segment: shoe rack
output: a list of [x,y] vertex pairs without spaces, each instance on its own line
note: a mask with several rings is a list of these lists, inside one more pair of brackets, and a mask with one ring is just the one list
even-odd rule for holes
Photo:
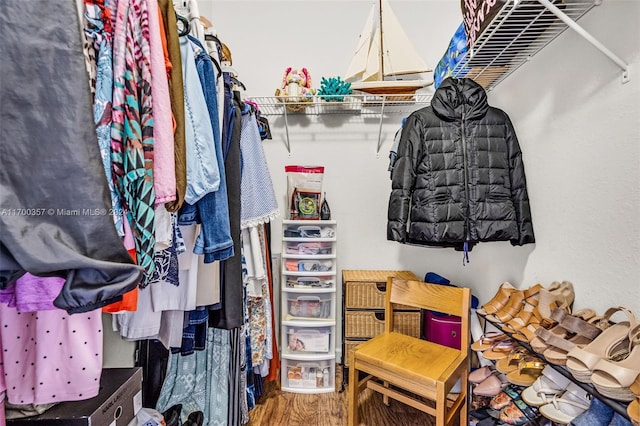
[[512,333],[506,331],[502,329],[500,324],[489,319],[484,315],[477,313],[478,317],[482,320],[484,320],[484,330],[486,333],[486,325],[490,324],[499,330],[503,332],[519,345],[527,349],[537,357],[543,360],[551,367],[567,378],[594,397],[595,397],[611,408],[617,413],[621,415],[626,419],[630,420],[627,410],[627,404],[622,403],[619,401],[611,399],[600,394],[594,386],[590,384],[580,382],[574,378],[570,371],[564,366],[551,363],[547,361],[543,355],[532,349],[530,345],[513,338]]

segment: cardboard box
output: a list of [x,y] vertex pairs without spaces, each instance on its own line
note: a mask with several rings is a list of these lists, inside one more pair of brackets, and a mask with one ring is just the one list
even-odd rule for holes
[[104,369],[102,373],[99,394],[95,397],[87,400],[64,402],[58,404],[40,415],[26,418],[7,420],[7,426],[127,426],[135,416],[142,406],[142,370],[139,366],[135,368],[116,368]]

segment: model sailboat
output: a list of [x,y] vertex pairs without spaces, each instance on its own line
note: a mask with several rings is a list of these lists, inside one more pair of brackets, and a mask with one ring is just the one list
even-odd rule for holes
[[344,79],[352,84],[350,88],[374,94],[410,94],[421,88],[431,85],[433,81],[419,78],[419,74],[432,71],[422,59],[402,28],[398,20],[386,0],[379,0],[378,4],[373,6],[359,39],[355,54]]

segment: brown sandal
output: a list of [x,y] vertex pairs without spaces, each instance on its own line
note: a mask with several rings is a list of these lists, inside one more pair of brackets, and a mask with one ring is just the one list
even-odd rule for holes
[[485,304],[479,309],[477,309],[477,313],[484,315],[490,315],[496,313],[506,305],[512,292],[517,290],[513,285],[508,282],[503,282],[498,291],[494,297],[490,301]]
[[494,314],[486,317],[493,321],[501,323],[505,323],[515,317],[522,309],[524,305],[525,296],[523,291],[517,290],[512,292],[506,305],[500,310]]

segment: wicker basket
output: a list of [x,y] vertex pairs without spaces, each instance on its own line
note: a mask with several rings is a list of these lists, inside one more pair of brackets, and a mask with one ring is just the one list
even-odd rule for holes
[[364,340],[352,340],[346,339],[345,342],[344,355],[343,353],[344,359],[344,365],[348,367],[349,363],[350,355],[353,350],[356,346],[364,342]]
[[[345,288],[345,298],[346,308],[385,309],[386,286],[386,282],[348,282]],[[394,306],[399,309],[418,309],[414,307],[399,304]]]
[[[345,338],[372,338],[384,332],[385,321],[384,320],[384,312],[362,311],[347,311],[345,318]],[[394,331],[418,338],[420,337],[420,311],[414,312],[394,312]]]
[[[388,277],[395,277],[410,280],[420,280],[417,276],[409,271],[379,270],[343,270],[343,279],[345,286],[345,304],[347,309],[354,308],[377,309],[384,309],[385,303],[386,286]],[[417,309],[409,306],[397,305],[397,308],[404,309]]]

